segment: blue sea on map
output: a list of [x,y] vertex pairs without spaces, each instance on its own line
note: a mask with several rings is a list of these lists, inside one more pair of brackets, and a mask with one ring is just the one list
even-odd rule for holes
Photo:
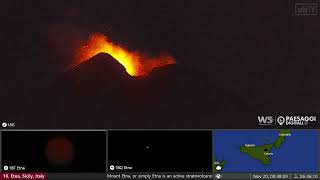
[[264,165],[258,160],[254,159],[247,154],[240,151],[240,147],[246,144],[255,144],[256,146],[268,144],[275,142],[279,134],[279,130],[215,130],[213,134],[214,153],[213,155],[216,161],[227,161],[221,172],[319,172],[320,168],[318,163],[319,157],[319,131],[315,130],[291,130],[291,136],[286,137],[284,144],[278,149],[274,148],[270,151],[275,154],[271,157],[271,161],[268,165]]

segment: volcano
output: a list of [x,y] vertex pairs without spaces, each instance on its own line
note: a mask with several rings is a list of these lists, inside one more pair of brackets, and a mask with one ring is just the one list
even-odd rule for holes
[[130,76],[126,71],[124,67],[111,56],[105,53],[101,53],[65,72],[56,86],[61,95],[55,99],[56,107],[59,109],[55,115],[57,119],[68,119],[63,123],[69,123],[70,127],[78,126],[83,127],[96,127],[119,128],[202,128],[213,127],[215,123],[223,124],[225,120],[236,116],[243,112],[245,107],[234,98],[229,92],[218,86],[212,88],[207,81],[207,77],[204,73],[187,67],[180,64],[171,64],[159,67],[153,69],[148,76]]
[[65,72],[65,77],[69,77],[72,82],[80,85],[84,83],[86,84],[92,82],[92,84],[95,84],[95,80],[96,81],[107,83],[122,82],[126,80],[124,79],[130,79],[130,75],[128,75],[125,68],[117,61],[111,56],[109,54],[103,53],[99,53],[91,58],[90,60],[86,61],[85,61],[77,66]]
[[132,76],[147,76],[154,68],[176,63],[175,59],[170,55],[166,53],[163,53],[156,56],[151,56],[146,54],[139,51],[133,51],[113,42],[105,35],[101,33],[93,33],[86,42],[84,42],[82,46],[79,50],[75,52],[74,58],[67,68],[67,70],[80,64],[86,61],[96,55],[100,53],[106,53],[113,57],[117,61],[126,69],[126,72]]

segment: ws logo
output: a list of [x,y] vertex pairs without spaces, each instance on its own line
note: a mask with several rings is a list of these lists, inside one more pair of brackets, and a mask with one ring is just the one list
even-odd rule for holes
[[272,116],[258,116],[258,125],[273,125],[274,123],[274,117]]

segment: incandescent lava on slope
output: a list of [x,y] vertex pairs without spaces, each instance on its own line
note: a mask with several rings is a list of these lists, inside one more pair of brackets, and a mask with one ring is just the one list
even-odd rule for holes
[[75,58],[72,63],[67,69],[72,68],[83,62],[88,60],[92,57],[100,53],[106,53],[110,55],[115,59],[121,64],[123,65],[129,75],[134,76],[145,76],[149,74],[154,68],[163,66],[171,64],[175,64],[175,60],[171,55],[165,54],[155,57],[149,57],[139,52],[135,51],[132,52],[112,42],[109,38],[104,35],[100,33],[95,33],[90,36],[89,40],[81,48],[76,54]]

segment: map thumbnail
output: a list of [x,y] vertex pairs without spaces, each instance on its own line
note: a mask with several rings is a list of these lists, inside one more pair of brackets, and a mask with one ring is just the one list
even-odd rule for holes
[[319,172],[319,144],[320,134],[318,130],[216,130],[213,134],[213,156],[214,160],[213,171],[216,172]]

